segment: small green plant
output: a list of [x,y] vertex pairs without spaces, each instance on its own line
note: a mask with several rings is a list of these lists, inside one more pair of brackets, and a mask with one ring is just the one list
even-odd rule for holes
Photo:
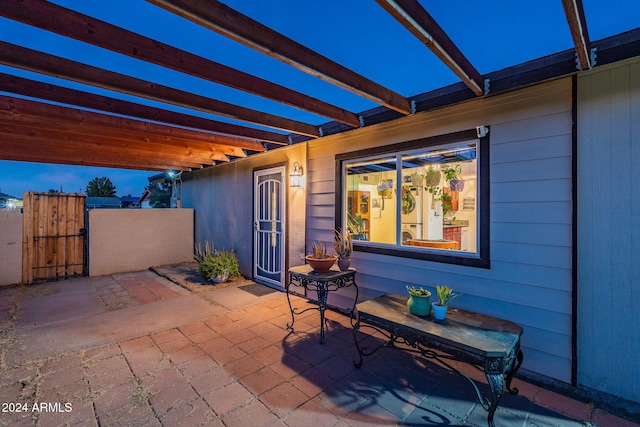
[[352,236],[349,230],[344,230],[337,229],[335,231],[334,248],[336,252],[339,257],[344,258],[350,257],[353,249]]
[[194,259],[198,264],[198,271],[201,276],[208,280],[212,280],[218,277],[240,277],[239,267],[239,263],[235,252],[223,250],[214,250],[214,245],[206,241],[204,245],[198,244],[195,251]]
[[208,241],[205,241],[204,244],[198,243],[195,248],[194,261],[200,264],[204,259],[213,255],[215,251],[214,252],[214,247],[212,243]]
[[428,297],[431,296],[431,292],[421,287],[418,289],[413,286],[408,286],[407,284],[406,288],[410,295],[417,296],[424,296]]
[[313,243],[312,241],[312,250],[311,254],[314,259],[324,259],[329,258],[333,255],[327,250],[325,243],[323,242],[314,241]]
[[455,298],[462,294],[454,294],[451,288],[445,285],[437,285],[436,287],[438,298],[438,304],[442,306],[447,306],[450,301]]
[[415,207],[416,201],[411,192],[411,188],[407,186],[403,186],[402,193],[402,213],[407,214],[411,213]]
[[459,175],[462,174],[462,169],[460,163],[458,163],[454,166],[446,166],[441,170],[445,177],[445,180],[448,182],[452,180],[458,179]]

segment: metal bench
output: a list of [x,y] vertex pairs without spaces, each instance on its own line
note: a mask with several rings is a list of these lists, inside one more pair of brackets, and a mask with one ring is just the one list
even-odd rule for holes
[[[518,389],[510,386],[512,379],[522,363],[523,355],[520,345],[521,327],[512,322],[462,310],[449,310],[445,321],[435,321],[432,316],[419,317],[409,313],[406,305],[407,295],[388,294],[357,304],[354,319],[353,335],[360,361],[355,362],[355,366],[361,368],[364,356],[369,356],[382,347],[394,347],[396,343],[409,345],[407,350],[419,353],[423,356],[432,359],[465,377],[473,386],[481,404],[488,413],[488,426],[494,427],[494,415],[505,389],[511,393],[518,394]],[[490,400],[484,397],[473,379],[453,367],[447,360],[456,360],[468,363],[481,369],[485,374],[491,393]],[[387,342],[370,351],[358,343],[357,332],[364,326],[373,328],[388,338]]]

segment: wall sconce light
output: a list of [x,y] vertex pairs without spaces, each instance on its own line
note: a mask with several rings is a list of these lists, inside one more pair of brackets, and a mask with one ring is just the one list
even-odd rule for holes
[[293,170],[290,174],[290,187],[301,187],[302,185],[302,181],[303,169],[299,164],[298,162],[294,162],[293,166]]

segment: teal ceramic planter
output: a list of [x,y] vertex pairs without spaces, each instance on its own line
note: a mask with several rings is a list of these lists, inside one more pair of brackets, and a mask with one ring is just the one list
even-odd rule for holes
[[410,313],[419,316],[428,316],[431,312],[432,306],[429,293],[429,295],[421,296],[410,295],[410,296],[407,302],[407,307]]

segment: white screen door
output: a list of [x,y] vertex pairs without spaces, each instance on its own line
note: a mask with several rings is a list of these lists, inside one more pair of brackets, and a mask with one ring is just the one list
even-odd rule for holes
[[254,176],[255,199],[254,226],[254,279],[262,283],[284,287],[284,246],[285,212],[284,182],[285,167],[278,167],[265,170],[255,171]]

